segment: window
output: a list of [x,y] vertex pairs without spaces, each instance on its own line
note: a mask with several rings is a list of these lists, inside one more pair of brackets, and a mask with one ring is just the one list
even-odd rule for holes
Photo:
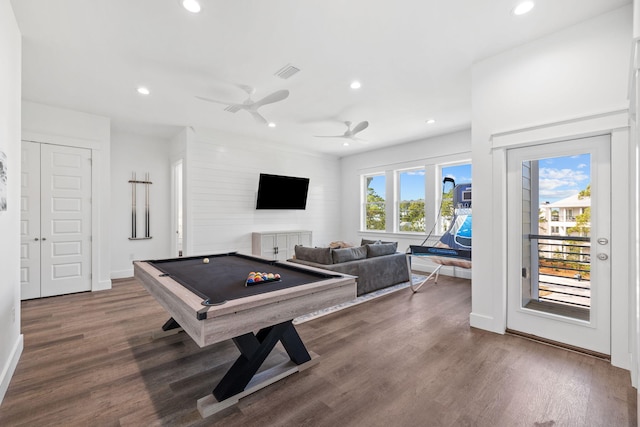
[[442,183],[442,190],[438,198],[441,198],[439,224],[437,234],[441,234],[447,231],[451,224],[454,215],[453,196],[453,186],[451,182],[444,183],[445,178],[450,178],[454,180],[455,185],[471,183],[472,169],[470,163],[456,165],[442,166],[441,170],[440,183]]
[[403,232],[425,232],[425,168],[420,168],[398,172],[398,189],[399,193],[398,214],[398,231]]
[[385,231],[386,227],[386,205],[385,201],[386,177],[382,175],[372,175],[364,177],[365,185],[365,230],[378,231]]
[[[421,237],[408,234],[422,235],[426,234],[440,235],[447,231],[454,215],[453,196],[453,186],[448,179],[443,201],[442,199],[442,184],[445,177],[454,180],[456,185],[471,183],[471,164],[464,157],[457,156],[439,160],[445,164],[427,160],[423,162],[415,161],[395,165],[383,171],[379,169],[371,169],[360,176],[361,204],[360,222],[362,232],[406,233],[409,239]],[[470,191],[465,191],[460,197],[471,196]]]

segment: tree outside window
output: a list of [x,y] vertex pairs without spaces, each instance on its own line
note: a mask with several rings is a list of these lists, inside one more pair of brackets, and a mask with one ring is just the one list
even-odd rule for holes
[[399,190],[398,221],[399,219],[398,230],[402,232],[425,232],[425,169],[414,169],[412,170],[398,172]]
[[386,180],[384,175],[365,176],[366,190],[365,215],[365,226],[366,230],[386,231],[386,213],[385,192]]

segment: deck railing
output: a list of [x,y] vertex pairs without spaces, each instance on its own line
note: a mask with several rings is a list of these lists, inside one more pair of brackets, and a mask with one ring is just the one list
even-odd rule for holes
[[544,301],[579,307],[590,308],[591,304],[590,259],[590,237],[565,236],[531,235],[531,240],[537,241],[538,263],[538,295],[539,301]]

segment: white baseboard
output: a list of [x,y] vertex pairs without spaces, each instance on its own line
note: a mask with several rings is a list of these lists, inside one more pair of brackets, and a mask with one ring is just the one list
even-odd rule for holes
[[493,317],[479,314],[475,313],[470,313],[470,326],[481,329],[501,334],[503,334],[506,332],[503,330],[495,330],[495,320]]
[[96,291],[107,290],[112,288],[112,284],[110,279],[108,280],[101,280],[97,282],[97,286],[92,289],[92,291]]
[[134,276],[134,272],[133,267],[129,269],[116,271],[112,271],[111,274],[111,279],[115,279],[130,278]]
[[0,404],[2,404],[3,399],[7,391],[12,377],[14,373],[23,350],[24,346],[24,337],[21,333],[15,343],[10,356],[2,370],[0,378]]

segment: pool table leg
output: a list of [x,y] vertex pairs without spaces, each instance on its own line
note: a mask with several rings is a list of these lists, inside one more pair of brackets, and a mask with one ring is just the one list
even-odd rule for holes
[[167,331],[179,328],[182,328],[172,316],[170,319],[166,321],[164,325],[162,326],[162,330],[166,332]]
[[240,336],[233,339],[241,354],[214,389],[213,394],[219,402],[243,391],[257,372],[277,343],[281,341],[291,360],[298,365],[310,361],[311,357],[290,320],[276,325],[261,329],[256,335],[249,333]]

